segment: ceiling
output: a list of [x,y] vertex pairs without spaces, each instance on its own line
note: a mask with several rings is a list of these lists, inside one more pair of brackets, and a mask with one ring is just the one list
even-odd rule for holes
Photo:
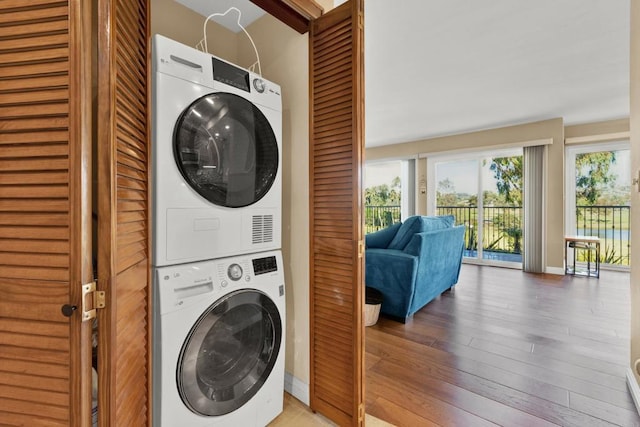
[[[629,117],[629,0],[405,0],[393,2],[386,0],[365,0],[365,46],[366,146],[371,147],[561,117],[568,125]],[[247,0],[177,0],[202,14],[225,11],[232,4],[242,9],[244,18],[259,17],[261,10]]]
[[[265,13],[262,9],[252,3],[248,0],[174,0],[206,17],[215,13],[224,14],[230,7],[234,7],[241,11],[240,24],[245,28],[257,19],[263,16]],[[235,11],[231,11],[224,16],[215,16],[210,19],[232,31],[237,33],[241,30],[237,24],[238,20],[238,13]]]
[[405,0],[393,3],[404,7],[390,8],[387,0],[365,0],[366,140],[369,147],[560,117],[570,124],[627,117],[629,112],[629,0],[425,0]]

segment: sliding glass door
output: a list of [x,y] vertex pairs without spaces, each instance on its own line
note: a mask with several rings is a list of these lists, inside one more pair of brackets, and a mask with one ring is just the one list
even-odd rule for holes
[[427,213],[441,215],[454,214],[457,224],[465,224],[467,228],[465,236],[465,260],[475,262],[521,267],[523,242],[522,167],[522,149],[513,149],[507,151],[429,158],[427,167],[430,176],[427,203]]

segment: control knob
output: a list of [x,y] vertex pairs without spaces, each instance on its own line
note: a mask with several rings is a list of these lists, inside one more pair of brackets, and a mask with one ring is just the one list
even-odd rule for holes
[[237,281],[242,277],[243,273],[242,267],[238,264],[233,263],[235,264],[231,264],[228,268],[228,276],[231,280],[236,281]]
[[262,93],[265,91],[266,87],[264,80],[257,78],[256,77],[253,81],[253,85],[256,90],[258,93]]

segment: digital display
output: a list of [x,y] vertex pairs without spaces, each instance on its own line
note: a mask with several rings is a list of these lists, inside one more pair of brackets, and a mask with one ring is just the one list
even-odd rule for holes
[[253,267],[255,275],[265,274],[271,272],[278,271],[276,259],[275,255],[270,257],[260,258],[252,260],[253,264]]
[[245,70],[236,67],[216,58],[212,58],[213,70],[213,76],[214,80],[221,82],[245,91],[250,92],[249,81],[249,73]]

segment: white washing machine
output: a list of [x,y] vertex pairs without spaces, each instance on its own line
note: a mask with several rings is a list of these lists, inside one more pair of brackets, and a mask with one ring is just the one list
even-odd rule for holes
[[253,73],[218,58],[156,34],[153,39],[152,126],[153,266],[164,266],[281,248],[281,151],[282,113],[280,87]]
[[284,387],[285,307],[284,275],[280,251],[272,251],[263,253],[153,269],[155,297],[154,318],[153,391],[154,427],[179,427],[224,426],[240,427],[265,426],[282,411]]

